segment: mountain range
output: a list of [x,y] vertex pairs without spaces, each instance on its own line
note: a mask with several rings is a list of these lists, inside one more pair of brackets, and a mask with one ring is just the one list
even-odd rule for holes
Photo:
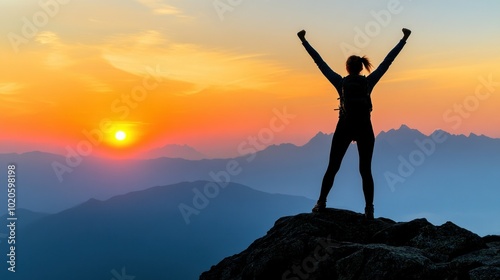
[[[35,212],[56,213],[92,199],[105,200],[115,196],[159,186],[197,180],[226,181],[241,183],[263,192],[301,196],[316,200],[324,171],[326,167],[332,134],[319,133],[303,146],[288,144],[274,145],[256,153],[228,159],[212,159],[192,160],[162,157],[153,159],[115,160],[91,157],[82,157],[81,162],[62,175],[60,181],[54,170],[54,163],[66,164],[68,158],[59,155],[36,152],[21,154],[0,154],[0,161],[4,166],[14,162],[18,167],[18,206]],[[405,220],[424,216],[434,223],[442,223],[451,220],[482,235],[500,233],[500,221],[494,218],[500,209],[496,200],[500,192],[498,185],[500,178],[500,140],[478,135],[453,135],[439,130],[428,136],[406,126],[377,134],[372,168],[375,182],[375,213],[397,220]],[[361,212],[364,206],[360,177],[357,168],[357,151],[354,143],[347,152],[329,198],[328,206]],[[1,191],[6,198],[6,187]],[[0,179],[4,180],[5,174],[0,174]]]
[[[236,183],[229,183],[217,192],[210,192],[204,205],[196,205],[196,189],[205,194],[208,181],[194,181],[165,186],[160,186],[116,196],[104,201],[91,199],[79,205],[55,214],[41,214],[19,209],[17,214],[19,225],[16,229],[16,272],[12,273],[3,268],[0,272],[1,279],[48,279],[57,280],[70,279],[77,280],[100,279],[166,279],[197,279],[199,275],[226,256],[237,253],[246,247],[256,238],[263,235],[278,217],[309,211],[314,201],[301,197],[264,193]],[[6,266],[8,247],[5,237],[0,236],[0,262]],[[180,209],[181,205],[196,207],[197,213],[189,217],[191,222],[187,223]],[[3,228],[6,217],[1,217]]]

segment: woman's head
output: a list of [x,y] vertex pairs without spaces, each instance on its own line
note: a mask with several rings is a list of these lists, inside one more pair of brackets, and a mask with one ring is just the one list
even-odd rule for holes
[[366,56],[360,57],[361,56],[352,55],[347,59],[346,64],[346,68],[349,74],[359,75],[358,74],[362,71],[363,67],[369,72],[371,72],[372,65]]

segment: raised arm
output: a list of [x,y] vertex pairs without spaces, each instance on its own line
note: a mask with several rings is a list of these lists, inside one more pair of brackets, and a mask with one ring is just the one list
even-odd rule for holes
[[309,44],[305,38],[306,31],[303,30],[299,32],[298,31],[297,35],[301,41],[306,50],[312,58],[317,65],[320,70],[328,80],[332,83],[339,93],[341,92],[342,82],[342,77],[330,68],[315,49]]
[[372,87],[377,83],[386,72],[396,57],[400,52],[403,48],[406,43],[406,41],[412,32],[408,29],[404,28],[402,29],[403,33],[403,37],[398,43],[388,54],[380,65],[367,77]]

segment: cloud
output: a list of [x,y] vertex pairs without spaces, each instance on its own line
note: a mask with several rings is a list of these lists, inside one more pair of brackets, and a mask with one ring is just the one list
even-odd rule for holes
[[17,91],[25,87],[24,86],[24,85],[17,83],[13,82],[10,82],[6,83],[0,83],[0,94],[3,95],[12,95],[17,93]]
[[173,6],[163,3],[163,1],[159,0],[136,0],[140,3],[145,6],[149,8],[154,12],[152,13],[163,15],[168,15],[183,16],[183,13],[177,8]]
[[42,31],[35,37],[35,41],[42,45],[42,46],[46,48],[47,52],[45,56],[45,65],[52,69],[59,69],[63,68],[72,64],[72,59],[67,55],[67,51],[68,47],[62,43],[59,37],[56,33],[48,31]]
[[96,77],[89,75],[81,74],[78,76],[80,80],[84,82],[84,83],[91,92],[98,93],[109,93],[113,91],[112,86],[107,83]]
[[235,51],[207,48],[201,45],[171,42],[158,31],[151,30],[142,33],[115,37],[103,51],[103,58],[116,68],[137,75],[146,75],[145,70],[147,66],[151,67],[157,65],[167,73],[165,78],[187,82],[193,84],[198,88],[210,86],[232,86],[250,88],[261,88],[273,83],[273,77],[289,71],[277,63],[266,59],[264,54],[243,54]]

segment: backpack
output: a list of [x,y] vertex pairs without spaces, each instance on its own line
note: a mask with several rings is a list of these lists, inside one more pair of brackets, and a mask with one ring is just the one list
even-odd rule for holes
[[342,84],[342,92],[340,98],[340,105],[339,109],[340,111],[340,115],[352,118],[357,118],[365,116],[369,116],[372,109],[372,104],[370,96],[370,92],[367,77],[360,75],[348,75],[343,79]]

